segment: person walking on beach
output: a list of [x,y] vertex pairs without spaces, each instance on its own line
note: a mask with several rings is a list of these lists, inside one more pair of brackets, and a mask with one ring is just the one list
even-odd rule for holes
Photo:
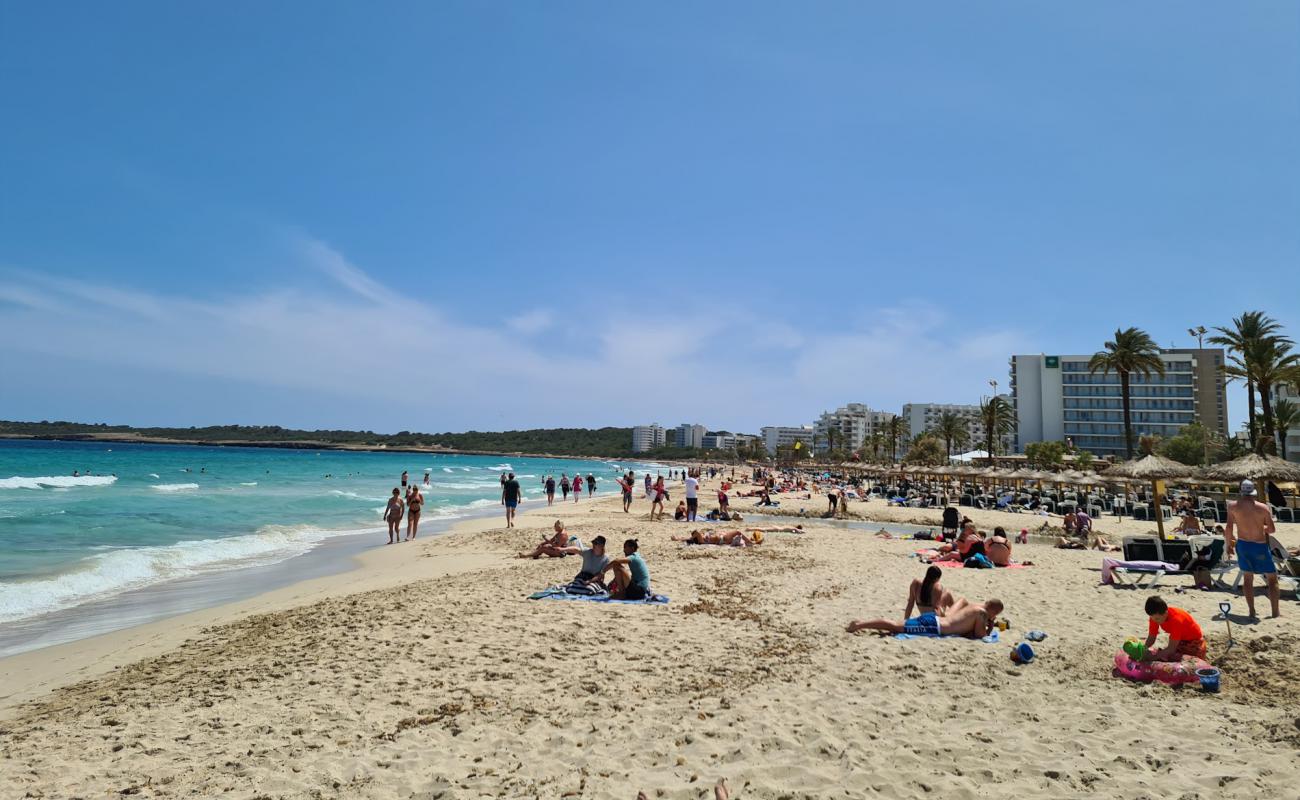
[[644,476],[645,496],[648,498],[652,497],[652,479],[648,471]]
[[570,489],[570,482],[567,473],[562,473],[562,476],[560,484],[562,495],[562,500],[566,502]]
[[502,503],[506,509],[507,528],[515,527],[514,522],[516,511],[520,498],[521,488],[513,473],[509,473],[508,477],[503,484],[502,493]]
[[549,507],[553,505],[555,490],[556,492],[556,483],[552,475],[548,475],[545,480],[545,490]]
[[1243,480],[1240,485],[1239,499],[1228,504],[1227,519],[1224,536],[1228,558],[1235,552],[1244,579],[1243,590],[1251,619],[1256,618],[1254,585],[1254,576],[1259,573],[1265,577],[1273,618],[1280,617],[1278,577],[1276,566],[1269,548],[1269,537],[1276,531],[1270,508],[1256,501],[1257,489],[1251,480]]
[[407,505],[407,529],[406,540],[410,540],[416,538],[420,516],[424,500],[419,488],[413,485],[408,494],[406,505]]
[[574,500],[575,504],[579,501],[582,495],[584,479],[580,474],[575,474],[572,488],[573,490]]
[[388,525],[388,534],[389,538],[388,545],[400,541],[400,524],[405,510],[399,488],[394,488],[384,512],[384,518]]
[[692,522],[696,521],[698,508],[698,480],[693,474],[686,474],[685,483],[686,517],[688,521]]
[[622,493],[623,513],[629,513],[633,492],[633,480],[629,473],[628,477],[616,479],[620,487]]
[[[664,503],[669,497],[661,474],[653,486],[653,499],[651,511],[651,520],[662,519],[665,512]],[[656,518],[656,508],[658,516]]]
[[587,489],[587,494],[589,498],[594,494],[596,479],[593,473],[589,473],[586,479]]

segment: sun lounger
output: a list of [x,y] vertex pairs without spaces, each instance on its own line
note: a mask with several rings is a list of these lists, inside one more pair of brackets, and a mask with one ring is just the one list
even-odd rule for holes
[[1102,559],[1101,580],[1102,584],[1112,584],[1136,588],[1149,589],[1156,587],[1162,578],[1170,574],[1181,574],[1178,565],[1156,560],[1123,560],[1106,557]]

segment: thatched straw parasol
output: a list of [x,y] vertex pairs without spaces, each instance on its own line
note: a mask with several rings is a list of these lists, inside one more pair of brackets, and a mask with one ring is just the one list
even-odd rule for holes
[[1154,515],[1156,519],[1160,536],[1164,538],[1163,515],[1161,511],[1159,481],[1167,479],[1188,478],[1196,476],[1198,469],[1155,454],[1151,454],[1137,460],[1123,463],[1110,468],[1105,474],[1106,478],[1131,478],[1151,481],[1154,501]]
[[1253,454],[1206,468],[1203,474],[1207,479],[1232,483],[1244,480],[1261,481],[1300,481],[1300,464],[1296,464],[1271,455]]

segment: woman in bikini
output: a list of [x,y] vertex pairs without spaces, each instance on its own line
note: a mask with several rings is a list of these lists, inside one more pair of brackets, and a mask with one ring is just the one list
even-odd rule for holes
[[423,503],[423,498],[418,488],[413,485],[408,493],[407,506],[407,531],[406,540],[410,540],[415,538],[417,534],[420,515]]
[[384,511],[384,518],[388,526],[389,545],[400,541],[400,525],[404,512],[404,505],[400,495],[400,489],[395,487]]
[[955,603],[954,597],[941,585],[942,569],[936,566],[930,565],[923,579],[914,579],[910,585],[903,619],[910,619],[914,608],[921,614],[933,612],[941,614]]

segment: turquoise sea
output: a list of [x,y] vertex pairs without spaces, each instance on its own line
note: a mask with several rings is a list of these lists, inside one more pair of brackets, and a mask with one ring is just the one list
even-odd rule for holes
[[655,470],[655,465],[610,461],[398,453],[0,440],[0,635],[6,626],[30,626],[34,620],[121,595],[209,574],[261,567],[296,558],[348,535],[365,546],[384,546],[387,537],[379,514],[404,469],[422,488],[427,499],[420,529],[432,532],[444,521],[500,508],[500,473],[513,470],[525,489],[525,509],[545,497],[542,482],[546,474],[595,474],[600,495],[618,491],[613,477],[622,469]]

